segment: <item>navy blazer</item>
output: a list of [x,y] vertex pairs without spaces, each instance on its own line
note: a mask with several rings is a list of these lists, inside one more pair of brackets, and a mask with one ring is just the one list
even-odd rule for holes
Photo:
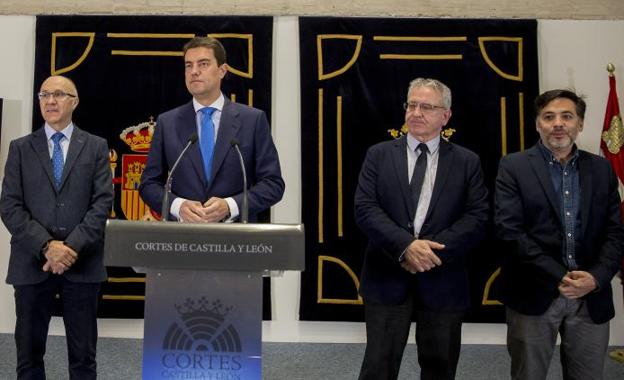
[[[500,161],[495,194],[495,225],[502,247],[503,262],[501,276],[503,300],[508,307],[526,315],[542,315],[559,294],[558,286],[567,269],[563,262],[562,245],[564,240],[559,201],[554,191],[547,165],[537,145],[527,150],[508,155]],[[580,187],[580,211],[583,240],[575,253],[579,269],[591,273],[599,284],[599,290],[585,296],[590,316],[595,323],[605,323],[615,315],[612,297],[611,280],[619,268],[623,236],[620,215],[620,198],[618,192],[618,181],[608,160],[579,149],[578,163]]]
[[[231,197],[236,201],[240,213],[242,205],[243,179],[238,156],[231,144],[232,139],[237,139],[244,159],[249,189],[248,193],[249,221],[256,221],[258,213],[268,209],[282,198],[285,186],[282,178],[278,155],[272,139],[266,115],[260,110],[236,103],[225,99],[215,146],[212,168],[213,177],[209,184],[206,179],[199,144],[194,144],[182,159],[173,176],[171,202],[177,197],[203,202],[212,197]],[[141,198],[154,210],[160,212],[162,208],[162,201],[167,174],[188,141],[191,135],[197,132],[196,113],[192,101],[160,115],[157,120],[146,167],[142,175],[140,189]]]
[[413,240],[413,221],[416,210],[412,200],[409,185],[406,136],[395,140],[380,143],[369,148],[361,170],[355,196],[355,215],[356,223],[369,239],[362,271],[360,292],[365,300],[385,304],[399,304],[405,301],[409,287],[415,285],[416,294],[424,305],[432,310],[441,311],[463,310],[469,306],[469,294],[466,264],[466,255],[478,246],[485,234],[485,226],[488,219],[488,204],[479,157],[474,153],[460,146],[441,140],[439,148],[438,166],[431,201],[420,234],[422,239],[428,239],[447,245],[436,253],[442,261],[442,265],[424,273],[411,274],[401,267],[399,261],[400,256]]
[[78,253],[78,260],[62,275],[72,282],[101,282],[107,278],[103,262],[103,239],[106,220],[111,210],[113,194],[108,146],[105,140],[74,127],[63,171],[60,190],[56,190],[47,140],[44,128],[11,142],[6,163],[0,199],[0,215],[11,235],[11,252],[6,283],[17,285],[35,284],[44,281],[51,273],[41,271],[45,260],[40,251],[48,240],[62,240]]

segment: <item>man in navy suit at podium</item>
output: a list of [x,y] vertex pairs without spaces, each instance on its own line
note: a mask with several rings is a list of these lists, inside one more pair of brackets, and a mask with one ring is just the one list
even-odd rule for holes
[[14,286],[16,310],[15,340],[17,351],[17,379],[45,379],[44,357],[49,324],[57,294],[61,301],[68,348],[69,378],[73,380],[96,379],[97,309],[100,283],[106,279],[103,256],[105,222],[110,211],[113,198],[108,146],[105,140],[79,129],[72,121],[72,114],[78,103],[78,92],[73,82],[66,77],[52,76],[44,81],[38,94],[45,125],[27,136],[12,141],[9,148],[0,198],[0,215],[11,236],[11,251],[6,282]]
[[195,133],[199,138],[198,143],[192,145],[180,162],[172,178],[172,196],[167,206],[172,219],[187,222],[209,222],[232,221],[239,219],[243,202],[243,176],[238,155],[234,146],[238,143],[244,160],[248,184],[249,221],[256,221],[258,213],[269,208],[282,198],[285,186],[282,177],[277,151],[273,142],[265,113],[257,109],[229,101],[221,92],[221,83],[227,72],[226,51],[218,40],[208,37],[195,37],[184,46],[185,84],[193,97],[190,102],[162,114],[158,118],[146,167],[141,178],[140,195],[153,210],[161,211],[167,174]]

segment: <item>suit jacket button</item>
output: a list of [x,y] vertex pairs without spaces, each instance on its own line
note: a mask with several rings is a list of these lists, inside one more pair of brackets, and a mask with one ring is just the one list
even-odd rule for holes
[[412,222],[408,222],[407,227],[411,229],[412,227],[413,229],[413,223]]

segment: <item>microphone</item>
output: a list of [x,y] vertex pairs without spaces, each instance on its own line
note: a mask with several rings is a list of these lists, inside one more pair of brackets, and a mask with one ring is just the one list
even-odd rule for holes
[[161,221],[167,222],[169,214],[169,196],[171,192],[172,182],[173,177],[172,176],[180,161],[187,151],[193,144],[197,142],[198,138],[197,133],[193,133],[189,138],[184,148],[176,160],[171,168],[168,172],[168,176],[164,188],[165,191],[163,197],[161,211]]
[[241,215],[241,220],[245,225],[248,221],[248,202],[247,183],[247,179],[244,161],[242,154],[239,147],[239,143],[238,139],[234,138],[229,142],[235,149],[238,155],[242,171],[243,181],[244,186],[243,191],[243,195]]

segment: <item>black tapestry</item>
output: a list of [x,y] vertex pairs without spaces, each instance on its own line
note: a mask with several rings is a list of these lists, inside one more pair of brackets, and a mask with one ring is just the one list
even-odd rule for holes
[[[151,220],[156,217],[139,197],[138,187],[158,114],[190,101],[191,97],[185,86],[182,46],[192,37],[208,35],[217,38],[226,48],[229,71],[222,83],[223,95],[233,101],[250,105],[265,111],[270,121],[271,101],[271,81],[273,17],[197,17],[139,16],[40,16],[37,19],[34,87],[33,128],[40,128],[43,124],[35,94],[44,79],[50,75],[63,75],[72,79],[78,86],[80,103],[73,116],[74,122],[81,128],[107,139],[110,150],[110,165],[114,180],[115,196],[111,217],[130,220]],[[145,278],[130,268],[108,267],[109,280],[104,284],[102,299],[99,311],[101,317],[130,318],[143,317]],[[265,286],[265,319],[270,315],[269,287]],[[263,220],[268,221],[268,213]]]
[[[302,217],[306,227],[306,271],[302,274],[301,320],[362,321],[363,317],[362,299],[358,296],[359,278],[367,239],[354,223],[353,200],[359,172],[368,147],[380,141],[396,138],[405,134],[403,103],[406,99],[409,81],[417,77],[429,77],[439,79],[450,87],[453,97],[452,118],[442,133],[442,137],[473,150],[480,155],[491,200],[499,159],[506,154],[530,147],[538,139],[533,120],[532,101],[538,93],[536,20],[401,19],[364,18],[300,18],[300,31],[302,127]],[[502,322],[504,309],[497,296],[498,257],[490,225],[488,238],[469,259],[472,307],[467,321]]]

